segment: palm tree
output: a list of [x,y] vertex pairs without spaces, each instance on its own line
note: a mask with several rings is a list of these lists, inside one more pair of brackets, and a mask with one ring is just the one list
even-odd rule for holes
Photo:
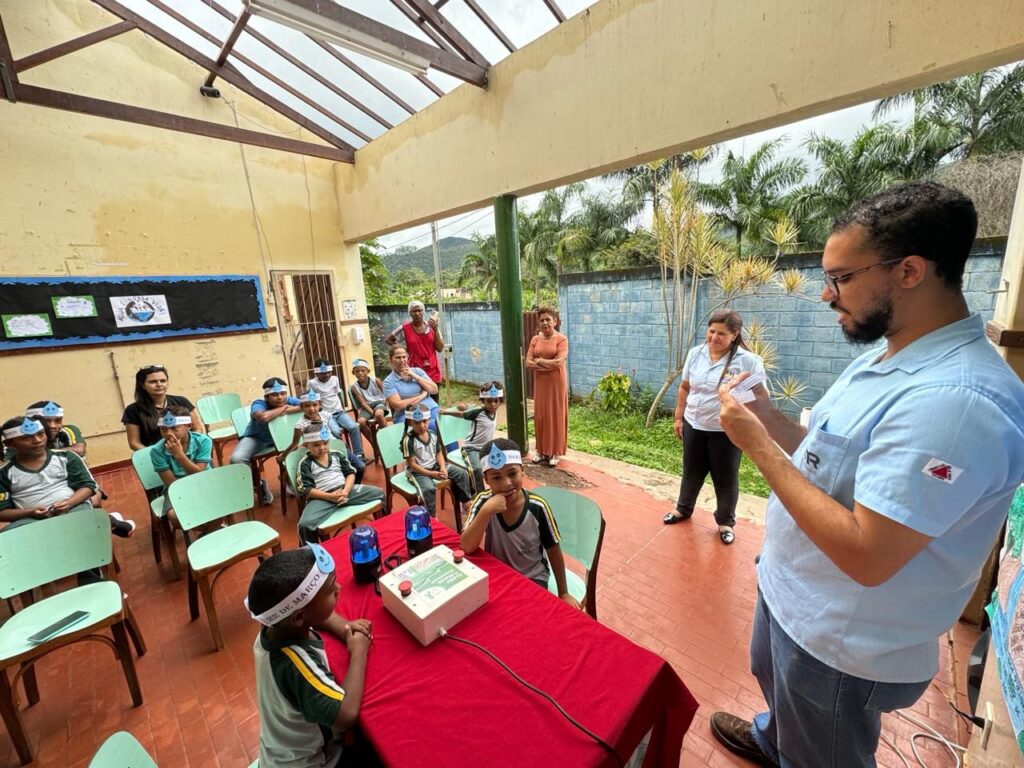
[[498,285],[498,262],[496,242],[496,238],[494,234],[483,236],[475,233],[472,237],[476,244],[476,250],[467,254],[463,258],[457,280],[460,286],[470,287],[482,290],[489,301],[496,297]]
[[896,130],[890,123],[863,127],[850,142],[813,133],[802,144],[819,163],[820,168],[817,180],[797,189],[787,197],[787,206],[793,219],[800,222],[808,241],[820,245],[826,239],[832,220],[859,200],[876,193],[902,178],[903,157],[895,153],[893,135]]
[[677,170],[690,174],[712,160],[718,149],[714,146],[695,149],[691,151],[606,174],[605,179],[622,181],[622,202],[633,211],[633,217],[639,216],[649,203],[655,211],[660,207],[661,197],[670,181],[672,172]]
[[783,136],[763,143],[747,159],[728,152],[723,163],[720,182],[714,183],[695,183],[695,191],[698,199],[710,208],[719,224],[730,227],[735,236],[737,255],[742,256],[742,240],[747,231],[760,233],[768,221],[778,218],[784,213],[783,194],[789,187],[802,181],[807,171],[804,160],[796,158],[775,159],[785,140]]
[[919,133],[925,125],[931,127],[936,149],[942,151],[938,159],[962,159],[978,154],[1024,149],[1024,62],[1013,66],[988,70],[883,99],[876,106],[873,114],[877,117],[901,105],[914,104],[915,123],[920,122]]
[[583,196],[582,208],[570,217],[567,229],[561,241],[558,266],[561,272],[567,267],[583,272],[592,271],[596,257],[609,250],[614,249],[627,240],[631,233],[628,225],[634,214],[630,206],[622,202],[621,198],[606,193]]
[[582,197],[586,188],[584,183],[578,182],[559,188],[546,191],[538,207],[529,217],[529,225],[520,231],[520,241],[523,262],[534,284],[535,303],[540,304],[541,284],[546,281],[554,282],[563,260],[564,244],[569,231],[569,222],[572,203]]

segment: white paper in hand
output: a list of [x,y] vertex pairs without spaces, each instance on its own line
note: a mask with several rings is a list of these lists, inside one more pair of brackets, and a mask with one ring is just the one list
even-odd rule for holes
[[753,401],[755,397],[753,390],[757,385],[762,384],[767,381],[766,375],[762,372],[758,372],[745,379],[730,390],[730,394],[740,403],[745,404]]

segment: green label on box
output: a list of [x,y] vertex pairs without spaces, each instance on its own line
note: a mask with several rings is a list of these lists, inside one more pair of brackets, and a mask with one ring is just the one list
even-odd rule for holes
[[420,593],[428,593],[435,590],[442,592],[448,591],[468,576],[460,569],[441,557],[431,558],[423,567],[410,575],[414,590]]

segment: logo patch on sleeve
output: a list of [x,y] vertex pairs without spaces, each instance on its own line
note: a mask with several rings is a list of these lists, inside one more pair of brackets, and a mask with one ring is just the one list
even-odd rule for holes
[[923,473],[929,476],[942,481],[948,484],[953,484],[963,471],[963,469],[955,466],[936,458],[931,458],[922,469]]

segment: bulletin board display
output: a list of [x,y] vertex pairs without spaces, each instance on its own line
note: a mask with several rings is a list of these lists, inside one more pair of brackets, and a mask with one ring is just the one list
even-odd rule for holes
[[65,346],[135,342],[148,339],[268,329],[259,279],[254,275],[173,276],[66,278],[21,277],[0,279],[0,352]]

